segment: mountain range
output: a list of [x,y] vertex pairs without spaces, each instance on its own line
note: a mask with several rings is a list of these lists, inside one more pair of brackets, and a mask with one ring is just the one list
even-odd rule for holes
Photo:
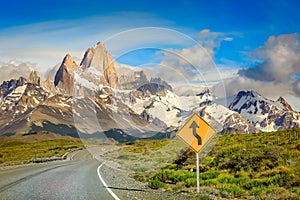
[[43,130],[63,135],[69,135],[75,137],[83,137],[112,138],[119,141],[128,141],[140,138],[159,138],[172,137],[176,131],[189,117],[194,112],[198,113],[221,134],[232,133],[248,133],[262,131],[272,131],[298,127],[300,123],[300,113],[294,110],[282,96],[276,101],[266,98],[254,91],[242,91],[227,100],[231,102],[228,107],[219,103],[217,97],[206,88],[194,95],[177,95],[173,90],[172,85],[158,77],[152,77],[148,78],[145,72],[137,70],[131,71],[124,66],[115,62],[103,43],[99,42],[94,47],[87,49],[80,64],[76,63],[68,53],[64,58],[53,78],[50,74],[44,82],[38,72],[33,69],[28,77],[22,77],[4,81],[0,86],[0,132],[2,136],[8,136],[16,134],[28,134]]

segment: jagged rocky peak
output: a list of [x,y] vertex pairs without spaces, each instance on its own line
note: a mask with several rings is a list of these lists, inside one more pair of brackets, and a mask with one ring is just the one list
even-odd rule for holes
[[166,90],[165,86],[157,83],[148,83],[146,84],[145,84],[139,87],[137,90],[138,91],[142,92],[143,95],[149,94],[154,95],[158,95],[165,96],[166,94]]
[[21,77],[18,79],[13,79],[8,81],[4,81],[0,86],[0,98],[3,98],[12,91],[16,88],[20,86],[26,85],[27,84],[27,80],[25,78]]
[[56,89],[53,81],[53,78],[50,73],[47,77],[47,78],[42,84],[42,86],[52,93],[55,93]]
[[282,104],[286,109],[290,111],[294,111],[291,106],[283,97],[278,97],[280,98],[276,101]]
[[252,106],[250,105],[255,105],[256,108],[257,102],[260,99],[265,99],[261,95],[256,92],[251,90],[252,91],[242,91],[238,92],[238,93],[233,100],[229,106],[229,109],[239,112],[239,114],[242,109],[246,109],[250,107]]
[[28,83],[37,84],[35,85],[40,85],[41,80],[39,75],[37,71],[34,70],[32,71],[31,72],[28,79]]
[[56,73],[54,81],[54,85],[60,89],[64,92],[68,94],[72,94],[73,93],[74,83],[74,72],[79,68],[75,61],[74,62],[69,54],[67,54],[64,58],[62,63],[60,67]]
[[252,124],[251,124],[246,120],[239,114],[221,105],[214,102],[204,106],[198,108],[200,116],[202,116],[208,123],[212,125],[216,131],[223,134],[228,133],[249,133],[256,132],[256,130]]
[[292,128],[300,125],[299,121],[300,122],[298,114],[292,110],[291,106],[282,97],[275,101],[269,99],[264,97],[256,92],[252,91],[243,92],[243,91],[238,93],[232,102],[229,106],[230,109],[235,111],[239,113],[246,119],[258,128],[264,131],[272,131],[280,129]]
[[49,82],[53,80],[53,78],[51,74],[48,74],[47,79],[46,78],[45,82]]
[[150,83],[153,83],[164,86],[164,88],[166,88],[168,90],[173,91],[173,89],[167,82],[163,80],[159,77],[155,78],[151,78]]
[[70,54],[66,54],[66,55],[63,60],[62,65],[65,65],[68,69],[73,70],[77,70],[78,68],[78,66],[76,62],[72,60],[72,58]]
[[143,81],[147,81],[148,80],[146,75],[143,70],[135,72],[134,71],[133,75],[135,79],[138,79]]
[[118,75],[113,63],[112,63],[105,69],[104,74],[104,76],[106,81],[110,87],[115,88],[117,87],[118,81]]
[[94,68],[102,74],[100,78],[99,83],[104,85],[108,85],[111,87],[116,88],[118,81],[118,75],[111,55],[107,50],[105,46],[102,42],[98,42],[94,47],[88,49],[85,53],[80,65],[83,69],[92,68]]
[[209,90],[211,89],[205,88],[203,91],[195,95],[198,96],[202,99],[205,100],[205,99],[210,100],[211,100],[211,101],[216,99],[216,96]]
[[102,42],[98,42],[94,47],[90,48],[88,48],[84,55],[84,56],[80,64],[83,68],[87,68],[92,67],[96,68],[98,70],[103,73],[107,66],[109,66],[112,62],[112,58],[110,54],[108,52],[105,46]]
[[250,123],[237,113],[233,113],[233,114],[227,117],[223,124],[223,129],[221,133],[224,134],[228,134],[245,133],[254,133],[259,131]]
[[256,92],[252,90],[249,91],[240,91],[237,95],[238,98],[245,97],[252,98],[260,96],[262,96]]
[[119,77],[118,87],[122,89],[126,89],[130,90],[131,89],[135,89],[149,82],[146,75],[143,70],[139,71],[134,71],[133,73],[129,74],[124,74]]

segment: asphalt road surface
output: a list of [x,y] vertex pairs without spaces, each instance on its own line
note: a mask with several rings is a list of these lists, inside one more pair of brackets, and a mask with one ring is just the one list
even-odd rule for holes
[[44,200],[53,199],[80,199],[91,200],[95,199],[99,200],[122,199],[119,193],[118,197],[111,188],[111,191],[109,187],[113,188],[113,185],[106,185],[105,175],[101,175],[101,162],[93,158],[86,149],[81,151],[77,152],[72,160],[58,161],[35,165],[29,166],[24,166],[10,169],[0,170],[0,199],[11,200],[29,200],[46,199]]

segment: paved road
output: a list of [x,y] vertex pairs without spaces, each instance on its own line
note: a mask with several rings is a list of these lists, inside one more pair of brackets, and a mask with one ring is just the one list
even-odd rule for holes
[[107,200],[114,199],[100,180],[97,171],[98,167],[102,164],[98,160],[94,159],[86,150],[82,150],[75,155],[73,160],[52,162],[47,164],[42,164],[30,166],[25,166],[12,169],[0,170],[0,199],[24,200],[49,199],[83,199],[94,200],[92,199]]

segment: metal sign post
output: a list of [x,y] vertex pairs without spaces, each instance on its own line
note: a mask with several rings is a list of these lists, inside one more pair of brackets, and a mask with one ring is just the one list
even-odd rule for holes
[[196,153],[196,169],[197,183],[197,193],[201,192],[200,191],[200,184],[199,169],[199,153]]
[[196,165],[197,187],[197,193],[201,192],[200,191],[199,162],[199,153],[201,150],[205,145],[216,133],[216,132],[206,121],[201,118],[198,114],[194,113],[181,128],[177,133],[177,136],[190,146],[190,147],[196,154]]

